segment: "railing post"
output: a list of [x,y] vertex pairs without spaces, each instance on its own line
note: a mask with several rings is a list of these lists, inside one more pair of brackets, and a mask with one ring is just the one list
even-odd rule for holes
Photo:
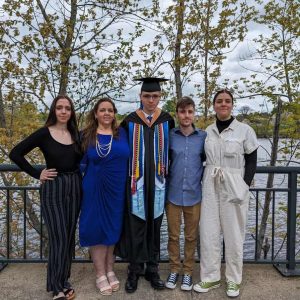
[[288,195],[288,199],[287,222],[287,241],[286,254],[286,258],[288,262],[286,265],[276,265],[277,270],[284,276],[300,276],[300,268],[296,267],[295,256],[296,250],[295,252],[296,234],[296,226],[297,204],[297,172],[290,172],[288,175],[288,189],[289,187]]
[[10,246],[11,248],[10,239],[10,220],[11,216],[10,211],[10,201],[9,196],[10,198],[9,190],[7,190],[6,207],[6,245],[7,251],[6,256],[8,260],[10,257]]
[[[7,190],[6,193],[6,249],[7,247],[6,257],[8,260],[10,253],[10,217],[9,200],[9,190]],[[6,262],[1,262],[1,258],[0,261],[0,272],[9,264]]]
[[1,263],[0,261],[0,272],[9,264],[7,263]]
[[296,207],[297,199],[297,174],[293,172],[289,174],[289,194],[288,203],[287,230],[287,255],[286,253],[288,263],[286,267],[291,271],[295,270],[295,250],[296,228],[296,216],[297,210],[296,212],[297,206]]

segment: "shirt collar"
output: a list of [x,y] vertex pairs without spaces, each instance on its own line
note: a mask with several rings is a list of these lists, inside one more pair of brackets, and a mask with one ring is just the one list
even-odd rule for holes
[[236,129],[238,125],[238,122],[235,117],[234,119],[230,124],[228,127],[229,128],[232,130]]
[[[236,129],[238,125],[238,122],[235,117],[234,119],[227,128],[225,128],[222,132],[230,130],[234,130]],[[218,127],[217,129],[216,120],[213,124],[213,130],[218,134],[219,134]]]
[[[194,124],[192,124],[194,131],[188,136],[195,134],[199,134],[199,130],[196,128]],[[183,134],[180,129],[180,127],[176,127],[174,130],[174,132],[177,134],[179,134],[183,135]]]
[[152,116],[153,114],[152,115],[148,114],[144,111],[142,110],[145,116],[146,119],[148,116]]

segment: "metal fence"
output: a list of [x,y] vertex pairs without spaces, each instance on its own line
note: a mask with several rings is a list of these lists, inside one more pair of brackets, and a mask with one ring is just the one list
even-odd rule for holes
[[[297,211],[297,196],[300,190],[297,186],[297,177],[300,172],[300,167],[258,167],[255,173],[274,174],[287,174],[287,186],[282,188],[251,187],[250,191],[253,195],[251,201],[255,208],[255,222],[252,235],[255,245],[251,258],[244,259],[244,263],[262,263],[273,264],[282,275],[289,276],[300,275],[300,260],[296,260],[296,254],[300,249],[296,249],[296,244],[300,248],[299,238],[299,234],[296,229],[299,224],[299,219],[300,211]],[[3,184],[0,188],[0,270],[8,263],[38,263],[47,261],[47,235],[40,210],[38,191],[40,186],[11,186]],[[269,244],[270,252],[264,258],[260,258],[256,255],[258,244],[259,219],[260,201],[261,196],[268,191],[271,191],[272,199],[270,217],[270,231],[271,239]],[[276,195],[280,193],[285,193],[286,204],[284,208],[286,216],[286,230],[281,234],[285,237],[281,247],[284,247],[284,257],[278,257],[275,253],[275,241],[277,224],[275,220],[276,208]],[[85,262],[90,261],[88,255],[79,247],[78,242],[75,250],[74,248],[74,262]],[[19,172],[21,171],[16,165],[6,165],[2,164],[0,167],[0,172]],[[12,237],[17,227],[19,228],[18,235],[18,239]],[[31,252],[34,247],[34,256],[27,254]],[[31,219],[34,209],[34,220]],[[225,255],[223,246],[223,260]],[[13,218],[17,215],[17,221]],[[16,254],[15,248],[19,249]],[[167,261],[165,258],[161,261]],[[34,238],[31,237],[35,234]]]

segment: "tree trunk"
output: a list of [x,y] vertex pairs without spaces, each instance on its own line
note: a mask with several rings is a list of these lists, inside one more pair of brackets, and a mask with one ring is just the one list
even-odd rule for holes
[[206,123],[208,115],[208,111],[210,102],[209,103],[208,84],[209,86],[208,79],[208,70],[209,42],[210,37],[209,36],[210,21],[211,7],[211,1],[209,0],[207,3],[206,19],[205,40],[204,47],[205,51],[204,58],[204,119],[205,123]]
[[[257,245],[256,258],[259,259],[261,258],[261,253],[265,236],[267,225],[268,218],[270,210],[270,204],[272,199],[271,195],[272,191],[267,191],[265,195],[265,200],[264,204],[262,217],[258,235],[257,238]],[[278,98],[278,101],[275,122],[273,132],[273,139],[271,153],[271,157],[270,166],[276,166],[278,147],[279,136],[279,132],[282,110],[282,100]],[[273,173],[269,173],[267,181],[267,188],[273,188],[274,175]]]
[[0,128],[2,128],[6,129],[6,120],[4,110],[4,105],[2,89],[2,84],[1,82],[0,89]]
[[66,95],[67,88],[68,84],[69,76],[68,77],[69,71],[68,64],[68,60],[61,63],[60,81],[59,92],[60,95]]
[[206,50],[205,55],[205,59],[204,64],[205,62],[204,71],[204,120],[206,124],[208,113],[208,107],[209,103],[208,94],[208,60],[208,53]]
[[60,86],[59,90],[59,94],[61,94],[65,95],[67,91],[67,89],[69,78],[69,63],[72,52],[72,44],[74,37],[74,32],[76,23],[77,13],[77,0],[72,0],[71,3],[71,12],[70,17],[67,23],[67,32],[65,40],[63,44],[65,46],[62,48],[61,61]]
[[289,102],[292,102],[292,96],[290,80],[289,75],[288,69],[287,54],[286,48],[285,35],[285,30],[283,26],[282,33],[282,48],[283,52],[284,70],[286,83],[287,89],[287,93]]
[[181,98],[182,98],[182,92],[181,71],[181,47],[183,31],[184,10],[185,9],[184,0],[179,0],[179,6],[177,10],[177,22],[178,22],[175,46],[175,53],[174,62],[175,68],[174,75],[175,77],[176,95],[177,100]]

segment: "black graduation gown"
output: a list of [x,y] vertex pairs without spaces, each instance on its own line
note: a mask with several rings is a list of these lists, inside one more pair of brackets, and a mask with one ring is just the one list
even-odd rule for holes
[[160,246],[160,231],[163,215],[155,219],[153,217],[154,211],[153,206],[154,202],[155,180],[154,147],[154,126],[161,123],[168,121],[169,130],[175,126],[173,118],[168,113],[161,111],[159,115],[150,128],[147,124],[135,111],[125,118],[121,125],[124,128],[128,131],[128,126],[129,122],[137,123],[143,125],[144,133],[145,156],[144,159],[144,196],[146,220],[144,220],[132,214],[130,209],[131,191],[130,182],[131,178],[128,178],[126,193],[126,201],[124,217],[124,224],[120,240],[115,249],[115,254],[118,256],[123,258],[131,263],[139,263],[148,262],[156,264],[159,260]]

